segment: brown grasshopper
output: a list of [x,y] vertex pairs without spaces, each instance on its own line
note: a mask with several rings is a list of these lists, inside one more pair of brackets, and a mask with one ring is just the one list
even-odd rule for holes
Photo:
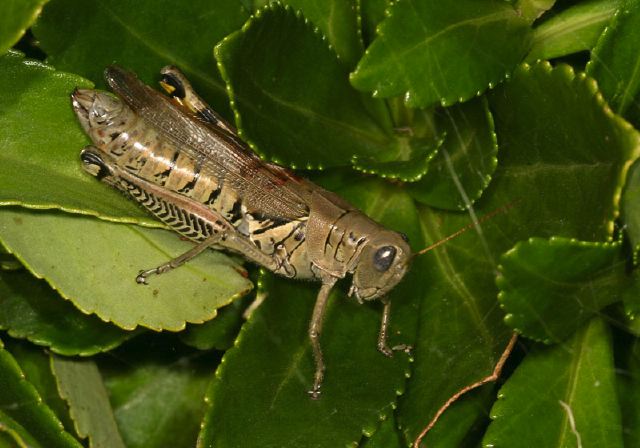
[[181,265],[208,248],[224,249],[235,253],[284,277],[321,281],[308,332],[316,365],[314,381],[310,394],[314,399],[319,396],[325,369],[319,338],[329,294],[338,280],[353,275],[350,291],[360,302],[381,299],[384,307],[378,340],[378,350],[391,357],[393,350],[387,346],[390,306],[385,296],[405,275],[412,255],[405,236],[382,226],[338,196],[280,166],[262,161],[236,134],[235,129],[218,116],[194,91],[182,73],[172,66],[163,68],[161,85],[171,97],[162,94],[139,81],[135,75],[117,66],[105,69],[105,79],[117,97],[96,90],[78,89],[71,95],[73,108],[81,124],[94,143],[82,150],[80,157],[86,171],[130,196],[171,228],[197,243],[191,250],[158,267],[140,272],[135,281],[146,284],[148,276],[166,272]]

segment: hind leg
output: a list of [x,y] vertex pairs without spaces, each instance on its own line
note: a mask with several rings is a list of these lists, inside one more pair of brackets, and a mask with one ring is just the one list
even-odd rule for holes
[[173,98],[175,102],[206,123],[232,134],[236,134],[235,128],[228,123],[213,110],[195,91],[183,73],[174,66],[167,66],[161,69],[162,78],[160,82],[163,89]]

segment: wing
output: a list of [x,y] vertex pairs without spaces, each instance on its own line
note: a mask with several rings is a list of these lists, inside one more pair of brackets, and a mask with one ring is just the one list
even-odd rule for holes
[[283,219],[295,219],[309,215],[309,200],[314,190],[321,189],[310,182],[298,177],[288,169],[264,162],[238,137],[224,129],[207,125],[187,114],[172,103],[169,98],[141,82],[134,74],[116,66],[110,66],[105,71],[105,79],[112,90],[140,116],[152,125],[184,153],[201,163],[202,169],[209,169],[220,181],[232,186],[243,199],[243,204],[252,212]]

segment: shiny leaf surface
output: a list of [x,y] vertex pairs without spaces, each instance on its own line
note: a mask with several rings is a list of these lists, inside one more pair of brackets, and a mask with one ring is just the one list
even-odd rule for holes
[[564,340],[604,307],[622,299],[622,291],[626,284],[625,267],[620,244],[588,243],[572,240],[553,238],[549,240],[533,238],[519,243],[501,257],[497,284],[500,289],[499,300],[506,313],[505,322],[513,329],[529,338],[549,343]]
[[0,341],[0,407],[2,411],[0,418],[1,423],[3,414],[10,418],[5,424],[19,435],[24,433],[20,428],[16,427],[16,423],[40,445],[52,448],[80,448],[81,444],[68,433],[64,431],[63,425],[57,418],[53,412],[43,401],[34,386],[25,379],[24,375],[16,361]]
[[[128,448],[164,448],[169,446],[173,448],[194,448],[205,405],[203,398],[206,389],[211,380],[218,361],[218,355],[210,352],[195,352],[177,343],[177,339],[171,335],[159,334],[148,334],[129,342],[114,353],[117,361],[104,357],[99,364],[111,401],[120,432]],[[241,406],[236,402],[233,409]]]
[[4,0],[0,7],[0,55],[4,54],[12,45],[16,43],[34,21],[40,12],[43,6],[49,0]]
[[131,333],[105,323],[94,316],[88,317],[60,296],[43,281],[36,279],[26,271],[12,272],[0,271],[0,328],[7,330],[9,335],[15,338],[26,339],[35,344],[50,348],[54,352],[65,355],[90,355],[112,349],[130,337]]
[[604,32],[592,54],[592,58],[587,67],[587,72],[597,80],[605,97],[615,112],[621,115],[634,117],[634,123],[638,126],[640,117],[640,56],[637,45],[640,38],[640,1],[634,0],[625,0],[621,2],[620,8],[608,29]]
[[214,317],[217,309],[249,291],[252,285],[242,274],[245,270],[216,251],[208,251],[185,266],[170,273],[151,278],[148,286],[135,283],[135,277],[140,270],[161,264],[189,249],[193,244],[179,240],[175,235],[165,231],[146,229],[131,225],[107,223],[89,218],[15,210],[4,210],[0,215],[0,241],[22,261],[35,276],[43,278],[84,313],[95,313],[102,319],[129,330],[139,325],[158,330],[165,329],[176,331],[183,329],[187,322],[203,322]]
[[[542,319],[517,310],[526,334],[562,328],[564,341],[552,348],[566,349],[585,333],[570,334],[594,311],[603,316],[604,330],[568,352],[552,370],[538,360],[543,345],[521,336],[510,358],[512,328],[505,325],[495,280],[504,253],[531,240],[573,239],[601,249],[617,236],[614,223],[634,241],[635,204],[631,164],[639,155],[637,131],[616,114],[616,83],[633,91],[634,32],[630,13],[637,0],[628,0],[596,49],[612,70],[605,97],[614,107],[610,110],[591,79],[580,73],[587,55],[566,53],[590,48],[613,3],[540,0],[466,0],[454,6],[431,0],[286,1],[284,6],[265,0],[171,2],[50,0],[35,30],[36,41],[30,32],[17,48],[78,75],[66,74],[13,53],[0,60],[4,93],[0,99],[0,203],[63,210],[36,214],[10,207],[0,207],[0,236],[31,269],[44,272],[46,280],[34,281],[15,257],[0,248],[0,274],[23,275],[0,314],[6,325],[5,340],[30,335],[49,346],[95,354],[123,441],[129,447],[256,446],[480,446],[497,385],[478,386],[512,375],[552,382],[532,392],[525,386],[506,389],[509,404],[490,430],[505,447],[532,441],[523,434],[535,427],[543,446],[566,445],[599,446],[635,444],[635,365],[627,359],[638,333],[638,276],[625,243],[621,252],[628,271],[591,301],[578,297],[584,292],[601,292],[605,252],[577,257],[575,249],[519,251],[504,273],[517,304],[546,304]],[[260,304],[246,323],[239,317],[245,303],[232,302],[204,324],[184,324],[211,318],[230,298],[210,283],[241,279],[243,291],[250,286],[228,259],[209,252],[175,272],[151,279],[149,288],[133,285],[134,274],[192,246],[169,233],[107,223],[103,220],[159,226],[129,201],[80,171],[77,153],[87,142],[70,110],[68,96],[76,85],[102,84],[103,66],[116,61],[135,71],[153,87],[163,64],[180,65],[205,99],[221,112],[232,97],[240,131],[265,158],[301,168],[332,168],[297,172],[354,203],[389,227],[407,233],[415,251],[467,228],[465,233],[414,259],[408,276],[392,291],[391,344],[410,343],[414,350],[386,359],[375,350],[381,304],[359,305],[345,297],[350,277],[337,284],[321,339],[328,367],[322,398],[314,402],[305,395],[314,375],[307,330],[318,284],[267,277],[259,287]],[[575,377],[580,397],[589,393],[588,369],[607,379],[593,395],[601,405],[584,418],[584,400],[556,399],[549,394],[574,360],[586,358],[604,343],[616,357],[598,365],[581,362]],[[29,381],[63,421],[59,398],[40,363],[45,350],[25,340],[6,343]],[[22,443],[51,447],[32,429],[40,425],[16,416],[11,406],[0,411],[0,446]],[[116,328],[76,309],[76,305],[133,326],[142,322],[182,331],[178,335],[146,331],[112,349],[119,340],[91,334],[98,328]],[[513,69],[545,31],[544,55],[558,55],[573,66],[540,64]],[[420,144],[444,139],[440,157],[418,164]],[[80,380],[66,389],[84,396],[100,388],[98,382]],[[542,407],[554,410],[531,421],[526,404],[545,398]],[[44,281],[82,299],[64,302]],[[375,83],[388,81],[391,89],[372,99]],[[17,214],[52,220],[17,224]],[[352,156],[368,169],[370,175],[353,171]],[[549,301],[561,289],[568,291],[567,302]],[[616,378],[622,398],[618,406],[610,378]],[[560,308],[578,298],[589,308]],[[638,123],[632,104],[624,112],[630,123]],[[0,378],[13,371],[9,363],[0,364]],[[93,420],[114,418],[106,407]],[[217,62],[211,50],[228,35],[219,48]],[[11,402],[36,404],[32,396]],[[362,42],[370,47],[361,62]],[[226,70],[224,83],[215,62]],[[354,85],[347,78],[355,66]]]
[[640,250],[640,162],[635,162],[630,168],[628,177],[622,197],[622,218],[626,226],[629,237],[635,251]]
[[213,46],[229,33],[239,28],[249,16],[237,0],[222,0],[214,2],[199,0],[178,4],[170,0],[97,0],[91,3],[80,0],[53,0],[47,4],[34,29],[35,34],[48,56],[48,61],[59,69],[77,73],[89,79],[100,87],[105,87],[101,73],[107,65],[117,63],[135,72],[147,83],[154,84],[158,81],[160,68],[168,64],[176,65],[190,78],[194,85],[213,106],[223,114],[228,114],[228,105],[223,83],[215,69],[212,51]]
[[[546,64],[524,66],[517,70],[511,80],[493,94],[491,104],[501,147],[499,162],[490,185],[472,210],[473,215],[424,209],[421,213],[423,235],[427,243],[434,243],[470,224],[474,216],[478,218],[502,210],[496,216],[424,256],[426,265],[420,274],[429,287],[421,303],[419,332],[414,352],[413,374],[404,397],[400,401],[398,418],[408,440],[414,440],[451,396],[468,386],[491,376],[506,347],[510,332],[502,322],[504,315],[498,306],[495,278],[501,255],[518,242],[534,236],[545,237],[560,236],[590,240],[606,240],[610,237],[618,206],[619,194],[629,161],[637,157],[640,150],[635,131],[605,108],[590,79],[575,74],[567,67],[552,68]],[[573,115],[557,115],[551,111],[573,109]],[[586,209],[584,202],[594,205]]]
[[551,59],[569,55],[581,51],[590,50],[594,48],[602,32],[612,19],[620,4],[620,0],[591,0],[577,3],[540,24],[534,30],[531,48],[526,58],[527,62],[535,62],[536,60]]
[[485,98],[480,98],[463,104],[440,110],[436,113],[435,123],[438,131],[445,135],[444,140],[433,160],[429,164],[429,171],[420,181],[408,187],[410,193],[417,201],[433,207],[451,210],[463,210],[469,208],[480,196],[489,183],[497,164],[498,149],[492,116]]
[[[345,66],[349,68],[354,67],[364,51],[359,29],[359,21],[357,0],[285,0],[278,3],[291,6],[293,9],[301,11],[304,16],[320,30]],[[254,5],[256,9],[268,3],[276,3],[276,0],[257,0]]]
[[495,0],[460,0],[453,9],[448,4],[434,0],[421,1],[403,0],[395,3],[388,11],[387,17],[380,26],[378,34],[352,74],[351,82],[357,89],[372,92],[374,96],[384,98],[401,95],[408,107],[424,107],[439,103],[447,105],[466,100],[502,80],[523,57],[529,43],[530,31],[526,20],[508,3]]
[[554,347],[537,349],[529,355],[500,390],[498,400],[491,411],[493,422],[489,427],[483,441],[484,446],[506,446],[515,447],[542,446],[592,447],[605,446],[614,448],[622,447],[621,418],[615,390],[613,360],[609,330],[600,319],[596,318],[565,343]]
[[70,107],[70,95],[75,87],[92,87],[91,83],[78,76],[56,71],[51,67],[25,58],[18,53],[13,52],[0,58],[0,84],[13,86],[0,96],[0,139],[3,143],[0,153],[0,183],[3,187],[0,191],[0,205],[17,205],[39,209],[56,208],[74,213],[89,214],[129,222],[136,222],[158,226],[158,224],[132,203],[122,200],[121,195],[96,181],[82,170],[78,154],[89,141],[84,135]]
[[216,47],[216,56],[232,102],[241,136],[259,153],[274,161],[297,167],[323,167],[349,165],[353,155],[381,158],[391,139],[368,113],[359,96],[349,85],[346,71],[319,33],[313,31],[313,27],[291,9],[274,5],[260,11],[241,30],[229,36]]

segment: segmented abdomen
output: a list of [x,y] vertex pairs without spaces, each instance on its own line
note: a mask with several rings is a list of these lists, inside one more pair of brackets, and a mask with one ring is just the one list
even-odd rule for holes
[[[217,213],[239,233],[250,241],[262,252],[281,261],[278,273],[290,277],[309,278],[313,277],[308,260],[305,242],[306,217],[295,220],[289,220],[266,216],[246,209],[240,192],[233,189],[230,182],[225,182],[223,171],[213,174],[203,161],[194,159],[167,140],[162,134],[130,111],[131,115],[119,125],[114,125],[102,150],[110,154],[120,168],[146,181],[204,205],[211,210]],[[201,241],[214,234],[221,227],[211,225],[197,216],[121,178],[118,187],[128,193],[161,220],[183,235],[195,241]]]
[[211,209],[223,215],[224,218],[235,226],[242,218],[242,205],[237,193],[225,185],[224,179],[214,176],[209,170],[203,169],[202,161],[191,158],[170,142],[166,141],[162,134],[132,114],[132,118],[110,132],[111,141],[102,148],[113,157],[119,167],[149,182],[206,205]]

